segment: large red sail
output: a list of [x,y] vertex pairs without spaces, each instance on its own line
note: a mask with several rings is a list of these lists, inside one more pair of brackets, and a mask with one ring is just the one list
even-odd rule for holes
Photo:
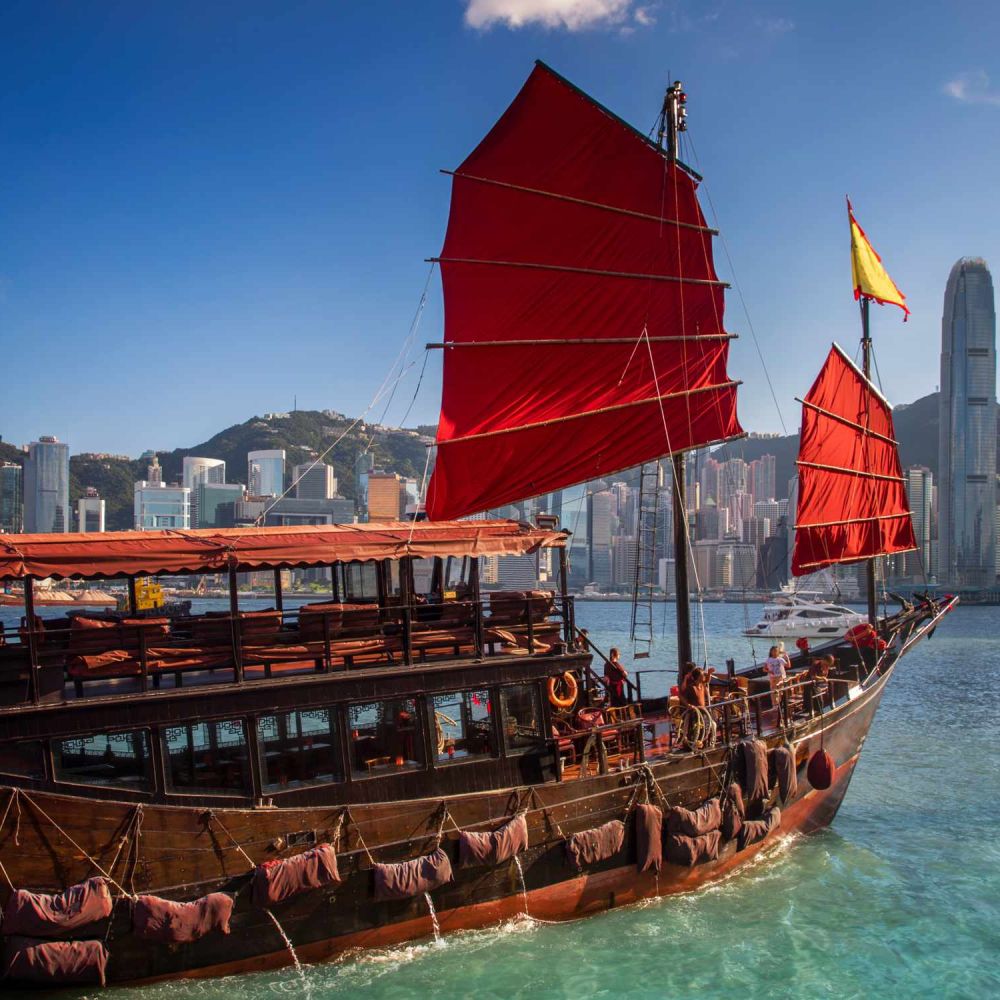
[[913,550],[916,544],[889,404],[838,345],[834,344],[820,373],[804,401],[798,465],[799,487],[792,571],[797,577],[836,564]]
[[697,201],[695,179],[657,146],[540,63],[509,108],[454,175],[451,211],[441,263],[445,303],[444,381],[436,464],[427,497],[431,519],[460,517],[619,471],[653,458],[742,435],[736,412],[736,384],[726,373],[729,339],[723,327],[724,290],[713,265],[711,235]]

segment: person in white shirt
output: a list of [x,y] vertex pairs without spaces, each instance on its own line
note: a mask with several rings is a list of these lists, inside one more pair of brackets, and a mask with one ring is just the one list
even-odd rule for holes
[[764,664],[764,668],[768,675],[771,692],[772,707],[778,708],[780,704],[780,691],[786,681],[789,667],[791,666],[789,656],[784,652],[783,644],[770,647],[769,655]]

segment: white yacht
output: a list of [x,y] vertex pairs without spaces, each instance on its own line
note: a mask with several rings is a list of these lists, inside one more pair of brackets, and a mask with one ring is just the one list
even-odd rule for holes
[[745,636],[781,639],[796,639],[801,638],[826,640],[840,638],[851,628],[867,621],[865,614],[836,604],[824,601],[817,595],[783,593],[775,596],[773,603],[765,604],[762,620],[744,632]]

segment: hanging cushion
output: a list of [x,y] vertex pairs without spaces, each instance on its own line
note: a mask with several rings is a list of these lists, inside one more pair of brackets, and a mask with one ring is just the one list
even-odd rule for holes
[[761,800],[767,797],[769,791],[767,750],[766,745],[763,741],[754,739],[741,741],[746,781],[744,785],[748,801],[753,802]]
[[780,810],[776,807],[767,811],[760,820],[745,820],[740,831],[738,841],[738,849],[742,850],[751,844],[759,842],[780,825]]
[[514,817],[494,832],[479,833],[463,831],[459,833],[459,867],[502,864],[528,848],[528,830],[525,816],[521,814]]
[[114,906],[107,881],[102,878],[93,878],[73,886],[58,894],[41,894],[18,889],[12,892],[4,908],[3,919],[3,934],[37,938],[55,937],[90,926],[109,917]]
[[336,852],[332,845],[324,844],[287,859],[277,859],[258,865],[254,873],[252,883],[252,900],[255,905],[267,907],[306,891],[341,881],[337,864]]
[[637,867],[640,872],[651,870],[659,872],[662,862],[662,828],[663,814],[660,808],[652,804],[642,804],[635,807],[635,824],[637,859]]
[[578,868],[594,864],[611,857],[619,852],[624,840],[625,826],[620,820],[613,820],[598,827],[572,835],[566,841],[569,858]]
[[381,901],[407,899],[423,893],[432,891],[454,880],[450,861],[445,851],[440,848],[433,853],[408,861],[392,864],[377,864],[373,865],[375,893],[376,900]]
[[807,778],[811,786],[818,790],[826,790],[831,786],[835,769],[835,765],[832,756],[826,751],[820,748],[811,757],[807,766]]
[[227,936],[230,932],[230,920],[234,904],[233,896],[220,892],[207,895],[191,902],[176,902],[145,894],[136,898],[133,909],[133,928],[137,936],[144,939],[168,943],[187,943],[195,941],[216,930]]
[[5,963],[8,979],[22,983],[49,985],[92,984],[105,985],[105,975],[108,953],[103,943],[98,940],[74,941],[41,941],[34,938],[16,936],[7,938],[5,942]]
[[692,866],[699,863],[717,859],[722,837],[721,831],[715,829],[695,837],[671,833],[667,837],[667,859],[674,864]]
[[736,838],[740,832],[745,814],[745,806],[741,786],[733,781],[729,786],[724,797],[722,816],[721,830],[724,840],[728,841]]
[[720,799],[716,797],[707,801],[696,810],[688,810],[681,807],[672,807],[667,814],[667,823],[669,832],[691,837],[696,837],[718,828],[721,824],[722,814]]
[[789,746],[779,746],[773,752],[773,761],[782,805],[786,803],[797,794],[797,771],[794,751]]

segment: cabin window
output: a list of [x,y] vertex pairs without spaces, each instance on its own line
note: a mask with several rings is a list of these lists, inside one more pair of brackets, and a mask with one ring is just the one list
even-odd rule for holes
[[57,781],[142,790],[149,790],[153,788],[151,758],[148,734],[144,729],[53,741],[54,775]]
[[270,792],[316,784],[342,780],[336,711],[333,707],[309,711],[297,711],[263,716],[258,719],[258,735],[261,757],[261,777],[263,790]]
[[39,741],[0,742],[0,773],[40,779],[44,778],[43,742]]
[[433,558],[415,558],[411,560],[413,578],[414,594],[428,596],[434,594],[438,588],[435,581],[435,572],[437,560]]
[[461,600],[467,598],[471,592],[470,581],[470,572],[471,560],[467,557],[447,557],[444,575],[444,598],[449,599],[456,599]]
[[342,584],[341,591],[347,603],[372,603],[379,601],[378,576],[378,571],[376,562],[355,562],[341,564]]
[[516,753],[535,748],[543,737],[543,725],[541,701],[538,686],[534,683],[501,688],[500,693],[505,747],[508,753]]
[[235,795],[247,795],[251,787],[248,750],[245,728],[242,720],[228,720],[215,722],[199,723],[166,728],[163,735],[168,787],[171,791],[183,793],[206,792]]
[[415,699],[395,699],[386,701],[356,704],[349,707],[350,741],[353,771],[359,778],[421,768],[424,763],[422,741]]
[[440,762],[461,761],[495,756],[496,750],[492,705],[489,693],[485,689],[437,695],[428,703],[432,736],[435,743],[436,760]]

